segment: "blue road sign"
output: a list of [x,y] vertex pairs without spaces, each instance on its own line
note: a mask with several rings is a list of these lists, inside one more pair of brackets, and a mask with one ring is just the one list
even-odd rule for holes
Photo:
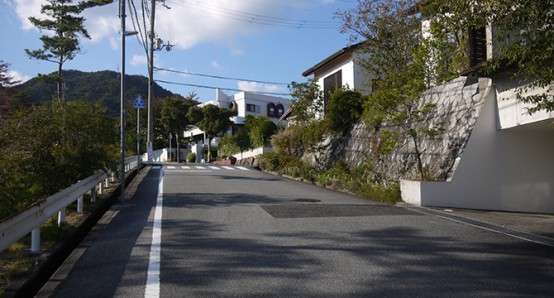
[[133,103],[133,108],[138,109],[146,109],[146,105],[141,95],[139,94],[136,98]]

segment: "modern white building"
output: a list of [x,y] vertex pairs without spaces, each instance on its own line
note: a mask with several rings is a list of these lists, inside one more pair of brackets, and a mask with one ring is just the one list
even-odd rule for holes
[[[291,107],[291,101],[287,98],[272,96],[264,94],[244,91],[231,95],[227,95],[222,90],[216,89],[216,99],[200,104],[201,107],[209,104],[228,109],[237,110],[237,116],[231,117],[234,124],[238,126],[244,124],[247,115],[260,116],[266,117],[278,125],[286,125],[286,121],[279,120],[283,114]],[[196,152],[197,161],[201,161],[202,150],[207,140],[203,131],[196,127],[183,133],[183,137],[195,140],[191,148],[192,152]],[[210,141],[212,146],[218,146],[219,142],[219,138],[214,138]],[[230,136],[233,132],[232,128],[228,133]]]

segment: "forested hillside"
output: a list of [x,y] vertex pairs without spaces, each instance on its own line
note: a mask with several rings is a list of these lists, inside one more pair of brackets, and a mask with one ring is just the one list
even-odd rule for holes
[[[73,70],[62,71],[65,83],[65,101],[82,100],[86,100],[92,103],[99,103],[108,109],[108,115],[114,116],[119,114],[120,104],[120,73],[112,71],[84,72]],[[50,101],[56,89],[56,84],[40,82],[36,77],[17,87],[17,92],[23,92],[28,98],[31,103]],[[146,101],[148,91],[148,78],[138,75],[126,75],[126,100],[131,101],[140,93]],[[176,95],[169,91],[154,83],[154,98],[164,98]]]

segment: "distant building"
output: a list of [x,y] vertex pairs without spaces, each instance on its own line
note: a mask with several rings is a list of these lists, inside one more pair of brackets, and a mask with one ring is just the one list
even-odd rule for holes
[[[216,99],[198,105],[203,106],[210,104],[220,107],[237,111],[237,116],[232,117],[235,127],[244,125],[246,116],[249,115],[266,117],[278,125],[286,125],[286,121],[280,120],[284,113],[290,108],[291,104],[290,100],[285,98],[244,91],[231,95],[227,95],[219,89],[216,92]],[[197,159],[202,157],[202,149],[206,141],[206,137],[203,131],[196,127],[184,132],[184,137],[194,139],[194,144],[191,149],[197,153]],[[211,140],[212,146],[218,146],[219,142],[219,138],[214,138]],[[233,128],[227,134],[232,135]]]

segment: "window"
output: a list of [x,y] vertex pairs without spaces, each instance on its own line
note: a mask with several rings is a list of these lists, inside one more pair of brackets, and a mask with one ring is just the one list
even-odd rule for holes
[[277,104],[275,108],[276,108],[276,115],[274,115],[278,118],[280,118],[284,113],[284,109],[283,105],[279,103],[280,104]]
[[246,110],[247,112],[251,112],[255,113],[257,109],[256,110],[256,105],[252,104],[246,104]]
[[276,116],[275,111],[275,105],[273,103],[269,103],[267,106],[267,117],[274,117]]
[[336,72],[329,76],[324,79],[324,112],[326,109],[328,100],[329,100],[331,94],[337,89],[342,87],[342,71],[340,70]]
[[486,31],[485,26],[481,28],[470,28],[468,36],[468,46],[469,66],[472,67],[477,65],[487,60],[487,56],[486,35]]

